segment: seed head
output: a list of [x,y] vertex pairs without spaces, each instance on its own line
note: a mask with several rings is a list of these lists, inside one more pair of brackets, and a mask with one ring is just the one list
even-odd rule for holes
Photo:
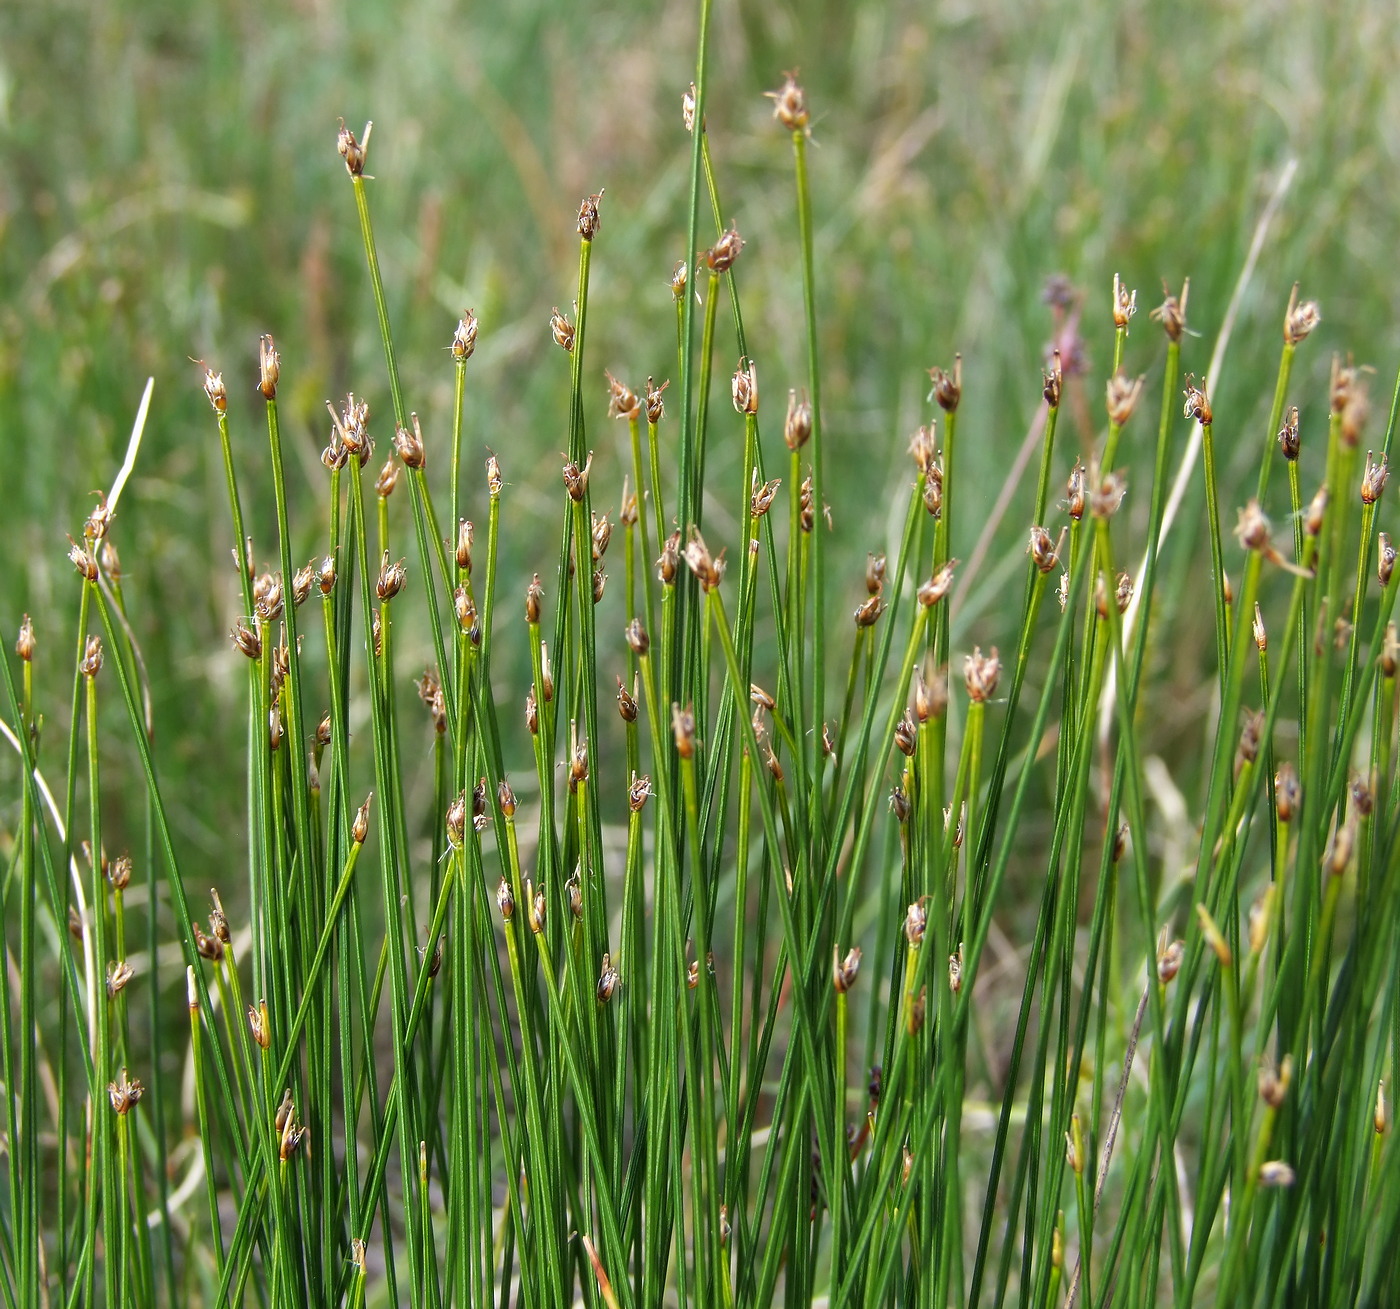
[[913,757],[917,742],[917,727],[907,707],[896,725],[894,736],[896,747],[907,757]]
[[1291,462],[1296,461],[1300,453],[1299,414],[1296,406],[1291,406],[1287,413],[1284,425],[1277,434],[1280,448],[1284,458]]
[[1354,448],[1358,443],[1361,430],[1369,413],[1369,404],[1366,385],[1360,370],[1349,365],[1342,366],[1338,357],[1334,355],[1332,364],[1331,385],[1331,408],[1333,414],[1339,416],[1341,438],[1346,445]]
[[275,399],[280,370],[280,356],[276,349],[273,337],[269,334],[263,334],[260,338],[259,361],[260,371],[258,389],[267,400]]
[[858,946],[852,946],[843,959],[839,957],[837,948],[833,946],[833,984],[837,994],[846,994],[854,984],[861,963],[862,951]]
[[951,413],[957,409],[961,399],[961,355],[957,354],[951,371],[946,371],[936,365],[928,370],[932,383],[932,397],[945,412]]
[[759,395],[755,363],[750,359],[742,357],[732,379],[732,401],[737,412],[747,415],[756,415],[758,411]]
[[395,450],[403,464],[410,469],[420,469],[425,466],[426,458],[425,446],[418,414],[410,414],[411,431],[401,426],[396,428],[394,439]]
[[1184,416],[1195,420],[1203,427],[1211,424],[1214,419],[1210,402],[1204,390],[1195,384],[1194,375],[1188,375],[1187,384],[1184,390]]
[[1298,285],[1295,283],[1292,289],[1288,306],[1285,315],[1283,332],[1285,343],[1290,346],[1295,346],[1303,341],[1321,323],[1321,313],[1317,302],[1311,300],[1298,303]]
[[1261,710],[1246,715],[1245,722],[1241,732],[1237,756],[1240,763],[1254,764],[1257,760],[1266,717]]
[[533,626],[539,623],[541,615],[541,606],[544,594],[539,574],[535,573],[527,588],[525,604],[525,614],[528,624]]
[[26,663],[31,662],[36,648],[34,630],[30,616],[26,613],[23,618],[17,639],[15,648],[17,656]]
[[133,862],[129,853],[123,853],[112,862],[107,870],[110,883],[116,891],[124,891],[129,885],[133,872]]
[[698,532],[692,530],[692,536],[685,549],[685,561],[699,582],[703,590],[707,592],[714,590],[720,583],[724,569],[723,558],[714,559]]
[[625,632],[625,639],[631,651],[639,657],[644,657],[649,649],[649,636],[640,619],[634,618],[627,625]]
[[1256,601],[1252,628],[1253,636],[1258,650],[1263,654],[1267,649],[1267,634],[1263,619],[1260,605]]
[[1186,311],[1190,283],[1188,277],[1183,284],[1180,300],[1171,295],[1164,279],[1163,284],[1164,302],[1150,313],[1151,318],[1160,322],[1169,339],[1173,342],[1179,342],[1186,328]]
[[1387,626],[1382,645],[1381,665],[1384,676],[1393,679],[1400,665],[1400,635],[1397,631],[1396,624],[1392,621]]
[[554,691],[554,685],[548,648],[545,640],[540,641],[540,694],[545,703],[553,701]]
[[1231,967],[1233,956],[1229,946],[1215,921],[1203,903],[1197,903],[1196,910],[1199,923],[1207,944],[1216,955],[1221,966],[1227,968]]
[[97,502],[85,521],[83,531],[84,539],[90,549],[107,536],[113,516],[113,511],[107,502],[104,494],[99,490],[96,494]]
[[916,949],[922,945],[926,931],[927,919],[927,912],[922,901],[916,901],[908,906],[904,923],[904,932],[909,945]]
[[621,982],[618,972],[612,965],[610,953],[605,952],[602,957],[599,977],[596,990],[598,1003],[607,1004],[612,998]]
[[382,603],[387,602],[399,594],[403,587],[406,579],[406,567],[403,559],[391,564],[389,560],[389,552],[385,550],[382,559],[381,568],[376,585],[376,594]]
[[80,662],[80,670],[83,676],[90,680],[96,677],[103,664],[103,649],[101,639],[95,635],[89,635],[86,639],[84,654]]
[[357,845],[362,845],[367,837],[373,792],[370,792],[358,810],[352,824],[351,835]]
[[920,723],[927,722],[931,718],[941,718],[946,710],[948,696],[946,667],[941,667],[933,675],[931,681],[926,681],[922,669],[916,669],[915,673],[913,698],[915,715]]
[[784,73],[785,81],[777,91],[764,93],[774,101],[774,116],[788,131],[810,135],[809,114],[803,89],[795,79],[795,72]]
[[1341,877],[1345,873],[1350,863],[1356,845],[1358,817],[1354,806],[1348,810],[1346,818],[1336,827],[1324,853],[1323,862],[1324,869],[1333,876]]
[[215,412],[219,414],[225,414],[227,407],[227,392],[221,373],[216,373],[206,367],[203,382],[203,389]]
[[1295,1178],[1294,1169],[1283,1160],[1269,1160],[1260,1165],[1258,1177],[1259,1185],[1266,1188],[1284,1188],[1293,1186]]
[[881,594],[885,579],[887,563],[885,553],[868,553],[865,579],[868,593],[873,596]]
[[1317,491],[1304,512],[1303,521],[1303,530],[1307,536],[1315,538],[1319,535],[1324,524],[1330,495],[1325,482]]
[[892,789],[889,801],[891,810],[894,814],[898,822],[902,824],[907,822],[911,809],[910,802],[906,793],[901,787],[897,786]]
[[1055,349],[1052,354],[1050,370],[1043,372],[1043,396],[1048,406],[1052,409],[1058,408],[1061,400],[1063,381],[1063,366],[1059,349]]
[[634,813],[639,813],[652,793],[651,784],[649,775],[639,775],[633,772],[628,791],[628,800],[629,810]]
[[264,573],[256,578],[253,586],[254,608],[258,622],[265,626],[275,622],[283,615],[285,597],[280,574]]
[[1388,479],[1388,460],[1384,451],[1379,462],[1375,462],[1371,451],[1368,451],[1365,469],[1361,486],[1361,498],[1364,505],[1373,505],[1381,498]]
[[510,882],[503,876],[497,888],[497,903],[504,921],[509,922],[513,917],[515,906],[515,897]]
[[120,1078],[108,1084],[109,1098],[113,1111],[123,1118],[140,1100],[144,1092],[143,1084],[137,1079],[128,1078],[127,1068],[123,1067]]
[[478,329],[478,321],[473,310],[467,309],[463,314],[456,327],[450,347],[455,361],[463,365],[474,353]]
[[1130,290],[1122,284],[1119,275],[1114,273],[1112,314],[1115,328],[1126,331],[1130,320],[1136,311],[1136,292]]
[[757,470],[754,474],[753,490],[750,505],[752,517],[759,518],[767,514],[772,505],[777,492],[781,484],[780,479],[771,479],[759,486],[757,479]]
[[599,207],[603,194],[602,189],[598,193],[585,197],[580,204],[577,222],[577,229],[583,241],[591,243],[600,227]]
[[585,783],[589,775],[589,763],[588,744],[586,740],[582,740],[576,743],[571,756],[568,777],[568,786],[570,793],[576,793],[580,785]]
[[1057,567],[1059,560],[1056,544],[1045,529],[1039,525],[1031,528],[1028,550],[1038,571],[1046,576]]
[[695,751],[695,720],[693,710],[690,706],[683,708],[678,704],[672,704],[673,734],[678,756],[683,759],[693,758]]
[[555,306],[552,311],[550,326],[552,336],[555,343],[567,352],[572,352],[575,339],[575,329],[566,316]]
[[1106,407],[1109,420],[1114,426],[1121,427],[1127,423],[1134,410],[1142,391],[1144,377],[1130,378],[1120,370],[1106,383]]
[[680,532],[679,528],[671,533],[663,544],[662,552],[657,561],[657,571],[659,580],[666,586],[674,584],[680,561]]
[[697,99],[696,85],[692,81],[682,96],[682,103],[683,125],[687,133],[693,133]]
[[856,627],[860,629],[872,627],[886,607],[881,595],[875,594],[870,596],[854,609],[854,620]]
[[592,557],[595,563],[601,561],[609,545],[612,531],[612,526],[606,513],[601,518],[594,512],[591,516],[592,526],[591,532],[592,548]]
[[570,499],[576,503],[582,502],[587,492],[592,459],[591,450],[582,468],[566,457],[561,475]]
[[688,277],[688,263],[684,260],[679,260],[674,266],[670,284],[674,300],[678,302],[684,298]]
[[1271,913],[1276,888],[1271,882],[1251,906],[1248,916],[1248,933],[1250,952],[1256,956],[1260,954],[1267,942]]
[[458,585],[453,592],[454,610],[461,631],[467,634],[473,645],[478,644],[480,636],[480,629],[477,621],[478,613],[471,593],[466,585]]
[[497,457],[493,454],[489,454],[485,463],[489,495],[493,500],[499,498],[503,485],[503,481],[500,467]]
[[731,226],[704,255],[707,266],[714,273],[728,272],[733,266],[745,244],[738,231],[737,225],[731,222]]
[[644,400],[647,420],[650,425],[658,425],[664,416],[664,407],[663,394],[669,385],[669,380],[665,380],[658,386],[654,384],[653,378],[649,376],[647,380],[645,396]]
[[790,451],[796,451],[803,447],[811,437],[813,424],[813,408],[805,390],[800,393],[790,389],[788,405],[784,428],[784,439]]
[[1080,460],[1076,459],[1067,480],[1067,496],[1065,507],[1070,517],[1076,521],[1080,521],[1085,511],[1086,503],[1086,472]]
[[638,707],[634,694],[630,692],[621,677],[617,677],[617,698],[619,713],[623,721],[630,724],[636,721],[638,714]]
[[1238,511],[1238,521],[1234,532],[1244,549],[1255,551],[1267,551],[1271,543],[1271,531],[1269,522],[1256,498],[1251,498],[1245,507]]
[[1382,588],[1388,587],[1394,569],[1397,553],[1388,533],[1383,532],[1378,535],[1378,552],[1377,559],[1378,579]]
[[949,559],[932,577],[920,585],[917,593],[920,604],[927,608],[945,598],[951,588],[955,570],[959,562],[957,559]]
[[89,582],[95,582],[98,575],[97,563],[93,555],[69,537],[70,547],[68,557],[74,566],[79,575]]
[[1096,488],[1090,493],[1089,502],[1090,510],[1094,517],[1104,519],[1111,518],[1118,510],[1126,493],[1126,479],[1123,473],[1115,470],[1106,474]]
[[352,130],[347,127],[342,118],[337,139],[337,148],[345,162],[347,170],[352,177],[362,177],[373,122],[367,122],[362,141],[357,139]]
[[636,421],[640,418],[641,403],[636,394],[626,383],[621,381],[605,369],[605,375],[608,381],[609,395],[608,417],[621,418],[631,421]]
[[388,499],[396,488],[400,470],[398,466],[394,464],[392,460],[386,459],[377,476],[375,483],[376,494],[382,499]]
[[527,692],[525,704],[525,716],[527,728],[531,735],[537,735],[539,730],[539,723],[538,704],[533,686]]
[[531,930],[535,935],[539,935],[544,929],[547,913],[547,901],[543,884],[537,890],[527,881],[527,920]]
[[252,1037],[255,1043],[264,1050],[269,1049],[271,1037],[267,1006],[265,1000],[256,1007],[249,1005],[247,1009],[247,1017]]
[[109,999],[114,999],[126,986],[135,974],[133,968],[124,961],[116,961],[109,966],[106,982],[106,988]]

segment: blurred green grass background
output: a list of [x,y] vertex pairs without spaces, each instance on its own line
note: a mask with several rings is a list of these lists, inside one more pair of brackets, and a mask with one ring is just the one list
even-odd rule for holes
[[[554,520],[567,376],[548,340],[548,312],[574,295],[578,198],[606,188],[590,305],[590,441],[605,452],[621,435],[605,424],[604,367],[638,384],[676,371],[669,274],[684,249],[688,149],[678,103],[692,71],[696,7],[688,0],[655,4],[405,3],[5,3],[0,15],[0,442],[5,473],[0,629],[11,635],[28,610],[47,649],[39,692],[54,719],[67,703],[74,587],[63,541],[116,472],[146,375],[157,383],[144,446],[114,532],[152,678],[163,768],[182,770],[179,817],[190,854],[221,856],[240,809],[241,684],[225,634],[237,610],[217,437],[191,356],[224,371],[258,562],[275,557],[261,412],[253,391],[258,333],[272,331],[283,354],[282,410],[305,559],[319,546],[327,399],[354,388],[375,406],[381,455],[388,450],[387,392],[349,189],[333,145],[337,120],[373,121],[373,202],[405,387],[431,438],[447,433],[452,369],[445,350],[459,311],[474,306],[483,328],[468,382],[468,477],[476,479],[485,446],[500,453],[510,487],[501,576],[507,595],[543,562],[526,527]],[[1295,396],[1316,431],[1333,349],[1378,366],[1378,408],[1400,354],[1395,253],[1400,247],[1400,45],[1392,3],[970,3],[716,0],[708,124],[724,205],[750,243],[737,270],[772,441],[785,389],[803,378],[790,152],[762,94],[797,67],[814,111],[813,167],[825,414],[843,598],[908,474],[906,435],[928,416],[926,367],[964,354],[959,541],[964,556],[1039,403],[1039,368],[1051,325],[1041,288],[1057,272],[1086,292],[1084,414],[1098,424],[1109,352],[1108,289],[1115,271],[1152,307],[1162,282],[1191,277],[1189,368],[1202,373],[1260,210],[1288,159],[1299,168],[1250,288],[1214,408],[1225,476],[1257,459],[1290,283],[1321,299],[1325,324],[1295,369]],[[1141,313],[1126,364],[1150,374],[1140,440],[1155,419],[1161,338]],[[737,470],[736,441],[721,435],[709,468],[717,480]],[[989,563],[980,624],[996,639],[996,575]],[[727,335],[718,347],[716,405],[736,353]]]

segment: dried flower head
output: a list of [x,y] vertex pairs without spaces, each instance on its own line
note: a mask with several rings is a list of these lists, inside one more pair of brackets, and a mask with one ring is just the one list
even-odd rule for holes
[[1104,519],[1111,518],[1118,510],[1126,493],[1126,477],[1121,471],[1115,470],[1106,474],[1089,496],[1089,508],[1094,517]]
[[109,965],[106,981],[106,988],[109,999],[115,999],[135,975],[134,969],[124,961],[116,961]]
[[960,402],[961,394],[961,355],[956,354],[951,372],[935,366],[928,370],[932,383],[932,397],[943,411],[951,413],[956,410]]
[[620,717],[628,724],[636,722],[638,714],[638,706],[633,692],[629,690],[620,675],[617,679],[617,691],[616,695]]
[[1119,275],[1114,273],[1112,315],[1116,330],[1125,331],[1131,318],[1136,313],[1136,290],[1131,291],[1122,283]]
[[620,976],[612,964],[610,953],[605,952],[602,957],[599,977],[596,989],[597,1000],[601,1004],[606,1004],[611,1000],[621,982]]
[[1189,278],[1184,281],[1179,300],[1171,294],[1164,279],[1163,284],[1164,302],[1150,313],[1150,317],[1161,324],[1171,342],[1179,342],[1186,329],[1186,317],[1190,283]]
[[553,339],[557,345],[567,352],[572,352],[575,340],[575,327],[556,305],[552,311],[549,325]]
[[649,376],[647,380],[644,400],[647,420],[650,425],[658,425],[664,417],[664,407],[663,394],[669,385],[669,380],[664,380],[659,386],[654,384],[653,378]]
[[1378,535],[1377,568],[1377,574],[1380,585],[1383,589],[1389,585],[1395,567],[1397,552],[1388,533],[1383,532]]
[[418,415],[414,413],[410,415],[411,430],[398,426],[395,431],[394,440],[395,450],[403,464],[410,469],[420,469],[425,466],[426,458],[425,444]]
[[381,568],[376,584],[376,593],[381,603],[386,603],[400,593],[406,581],[406,568],[404,559],[391,563],[389,557],[389,552],[385,550],[382,557]]
[[36,646],[33,624],[30,616],[27,612],[23,617],[16,643],[15,650],[18,657],[26,663],[32,661]]
[[259,1047],[265,1050],[269,1048],[271,1039],[270,1026],[266,1003],[264,999],[256,1008],[250,1004],[247,1008],[247,1018],[251,1034],[254,1041]]
[[342,118],[337,139],[337,148],[342,157],[351,176],[357,178],[362,176],[370,137],[372,130],[372,121],[366,123],[362,140],[356,138],[352,130],[348,128]]
[[478,329],[478,321],[473,310],[469,309],[463,313],[456,327],[450,347],[455,361],[463,365],[474,353]]
[[396,488],[400,471],[398,466],[390,459],[386,459],[376,478],[375,485],[376,494],[381,499],[388,499],[393,493]]
[[810,135],[809,114],[803,89],[796,81],[794,72],[786,72],[783,85],[776,91],[764,94],[774,101],[774,116],[788,131]]
[[1158,939],[1157,960],[1157,973],[1160,984],[1165,985],[1174,979],[1184,962],[1185,946],[1181,938],[1169,940],[1165,928]]
[[684,128],[687,133],[693,132],[697,101],[697,92],[695,83],[691,82],[682,97],[682,111]]
[[979,647],[974,647],[973,653],[965,658],[964,672],[966,685],[970,698],[976,703],[984,703],[995,694],[1001,668],[997,649],[994,645],[985,657]]
[[780,479],[772,479],[760,485],[757,479],[757,469],[754,473],[753,489],[750,504],[751,514],[755,519],[767,514],[771,507],[781,483]]
[[1109,379],[1106,385],[1106,408],[1109,421],[1120,428],[1128,422],[1135,408],[1143,388],[1144,380],[1142,376],[1130,378],[1120,370]]
[[1283,457],[1290,462],[1296,461],[1300,453],[1299,411],[1295,405],[1288,409],[1284,424],[1279,430],[1277,437]]
[[100,638],[95,635],[89,635],[86,639],[84,653],[80,663],[80,671],[84,677],[90,680],[96,677],[103,664],[103,646]]
[[670,534],[662,546],[662,552],[656,562],[658,578],[666,586],[674,584],[680,561],[680,532],[678,528]]
[[129,1078],[127,1070],[124,1066],[119,1078],[108,1084],[109,1098],[113,1111],[123,1118],[140,1100],[144,1092],[143,1084],[137,1079]]
[[[227,408],[227,392],[221,373],[216,373],[206,367],[202,384],[204,392],[215,412],[221,415],[225,413]],[[205,367],[201,361],[200,366]]]
[[583,241],[590,242],[594,239],[600,226],[599,206],[604,192],[600,189],[598,193],[585,197],[580,204],[577,222],[577,229]]
[[1260,1165],[1258,1176],[1259,1186],[1266,1188],[1284,1188],[1293,1186],[1295,1178],[1294,1169],[1283,1160],[1269,1160]]
[[78,573],[88,582],[95,582],[98,575],[97,563],[93,555],[69,537],[70,548],[68,552],[68,557]]
[[736,224],[731,221],[730,227],[705,254],[706,264],[713,273],[729,272],[746,243],[740,236]]
[[571,459],[565,458],[562,473],[563,481],[570,499],[577,503],[582,502],[587,492],[593,454],[590,450],[584,464],[581,468]]
[[267,400],[275,399],[280,371],[280,356],[276,349],[273,337],[269,334],[264,334],[260,337],[259,360],[259,380],[258,389]]
[[956,568],[960,560],[949,559],[932,577],[920,585],[917,593],[920,604],[925,607],[930,607],[946,597],[951,588]]
[[922,945],[925,936],[927,923],[927,912],[922,901],[915,901],[908,906],[903,927],[904,933],[910,946],[916,949]]
[[1047,531],[1041,526],[1031,527],[1028,550],[1038,571],[1043,574],[1049,574],[1057,567],[1059,560],[1057,547]]
[[1087,473],[1081,461],[1077,458],[1066,481],[1067,497],[1064,506],[1069,516],[1076,521],[1081,520],[1086,509],[1086,491]]
[[833,947],[833,985],[838,994],[846,994],[854,984],[858,973],[862,957],[862,952],[859,946],[852,946],[843,959],[839,955],[837,947]]
[[686,563],[699,582],[703,590],[707,592],[714,590],[720,583],[725,568],[722,556],[717,559],[711,554],[699,533],[692,529],[692,536],[685,549],[684,555]]
[[854,609],[854,621],[857,628],[862,629],[874,626],[886,606],[880,595],[875,594],[869,596]]
[[674,301],[679,302],[684,298],[689,272],[686,260],[680,260],[675,264],[670,282]]
[[747,415],[756,415],[758,411],[759,394],[756,373],[756,366],[752,360],[741,356],[737,369],[733,375],[731,388],[733,404],[737,412]]
[[1388,460],[1384,451],[1379,461],[1375,462],[1372,451],[1368,451],[1361,487],[1361,498],[1364,505],[1373,505],[1381,498],[1388,479]]
[[1285,315],[1283,332],[1285,343],[1290,346],[1295,346],[1303,341],[1321,323],[1321,313],[1317,302],[1311,300],[1302,302],[1298,302],[1298,284],[1295,283],[1292,289],[1288,306]]
[[813,408],[805,390],[800,393],[790,389],[788,405],[784,428],[784,439],[790,451],[796,451],[803,447],[811,437],[813,425]]
[[678,704],[672,704],[673,735],[678,756],[683,759],[693,758],[695,751],[695,735],[696,727],[693,708],[689,706],[683,708]]
[[649,649],[649,636],[640,619],[634,618],[627,625],[625,632],[625,638],[630,650],[639,657],[645,657]]
[[1043,370],[1043,396],[1048,406],[1053,409],[1059,407],[1061,399],[1063,383],[1063,365],[1060,351],[1057,347],[1052,353],[1049,370]]

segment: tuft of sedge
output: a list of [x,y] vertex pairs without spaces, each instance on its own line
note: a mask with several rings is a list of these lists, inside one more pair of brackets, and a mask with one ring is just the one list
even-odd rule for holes
[[460,791],[449,804],[444,819],[446,833],[450,847],[456,849],[462,845],[467,819],[467,803],[465,791]]
[[1257,761],[1266,717],[1261,710],[1247,713],[1241,733],[1237,751],[1237,760],[1241,765],[1248,764],[1252,765]]
[[1179,299],[1171,294],[1164,278],[1163,281],[1164,300],[1162,304],[1150,312],[1150,317],[1161,324],[1170,341],[1177,344],[1186,330],[1187,303],[1189,295],[1190,279],[1184,281]]
[[1355,805],[1348,809],[1346,818],[1336,826],[1323,855],[1323,866],[1330,875],[1340,877],[1345,873],[1350,863],[1355,849],[1357,837],[1358,817]]
[[129,853],[123,853],[111,862],[107,870],[108,879],[114,890],[118,892],[124,891],[129,885],[134,869],[133,861]]
[[1096,518],[1103,519],[1111,518],[1120,507],[1127,490],[1126,477],[1122,471],[1115,470],[1106,474],[1089,492],[1089,506],[1091,514]]
[[1115,273],[1113,283],[1112,315],[1115,329],[1126,332],[1130,320],[1136,311],[1136,292],[1127,288],[1122,282],[1119,274]]
[[547,703],[552,702],[554,695],[554,680],[552,676],[550,657],[546,641],[540,640],[540,694],[543,701]]
[[253,591],[255,616],[261,625],[266,626],[276,622],[283,615],[285,604],[285,595],[280,574],[262,573],[254,580]]
[[538,703],[533,686],[527,690],[525,705],[525,718],[527,729],[532,736],[539,734],[539,722]]
[[917,727],[907,706],[895,728],[894,737],[895,745],[905,757],[913,757],[917,742]]
[[571,755],[568,776],[568,789],[571,794],[576,793],[580,785],[586,783],[589,775],[589,758],[588,743],[586,739],[576,743]]
[[455,362],[464,365],[474,352],[478,329],[478,320],[473,310],[467,309],[462,315],[455,329],[450,348]]
[[352,178],[360,178],[363,174],[372,127],[372,121],[367,121],[362,138],[358,139],[341,118],[337,140],[337,148]]
[[434,668],[428,667],[415,683],[415,687],[420,700],[428,711],[438,735],[444,735],[447,727],[445,699],[439,676]]
[[785,72],[783,84],[778,90],[764,93],[766,97],[774,100],[774,117],[788,131],[810,136],[809,113],[803,89],[796,80],[795,72]]
[[1295,283],[1292,288],[1288,305],[1284,317],[1283,332],[1285,343],[1291,347],[1295,347],[1308,337],[1321,321],[1321,311],[1316,301],[1310,300],[1299,303],[1298,294],[1298,284]]
[[321,559],[316,571],[317,584],[323,596],[329,596],[333,590],[336,578],[337,568],[335,557],[331,555],[326,555]]
[[580,204],[577,221],[577,230],[582,240],[591,243],[600,228],[600,217],[599,208],[603,195],[602,189],[597,193],[585,197]]

